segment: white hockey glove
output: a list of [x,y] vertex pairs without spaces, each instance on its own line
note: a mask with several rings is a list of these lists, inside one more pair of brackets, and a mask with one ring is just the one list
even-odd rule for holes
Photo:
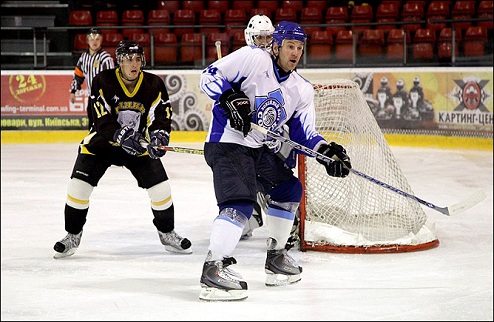
[[317,161],[325,166],[327,171],[328,175],[335,177],[344,177],[348,176],[351,168],[351,164],[350,159],[346,153],[346,150],[340,145],[333,142],[329,144],[324,144],[319,148],[317,152],[335,160],[334,162],[326,162],[317,158]]

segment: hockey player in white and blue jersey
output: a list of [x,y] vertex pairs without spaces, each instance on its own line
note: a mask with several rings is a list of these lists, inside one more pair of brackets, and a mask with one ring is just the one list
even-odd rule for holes
[[265,266],[267,286],[285,285],[297,282],[301,279],[302,268],[287,252],[285,247],[302,194],[302,185],[289,166],[264,144],[268,138],[259,132],[251,130],[251,122],[275,131],[286,124],[289,128],[290,139],[329,157],[337,157],[338,161],[329,163],[321,161],[330,176],[344,177],[348,175],[351,164],[344,148],[334,142],[328,143],[315,129],[314,91],[311,83],[299,75],[295,69],[302,55],[307,35],[298,24],[284,21],[277,25],[273,34],[271,53],[257,47],[245,46],[208,66],[201,75],[200,87],[215,103],[212,110],[212,120],[204,147],[205,160],[212,170],[215,193],[220,213],[213,222],[208,250],[200,280],[202,290],[199,298],[205,300],[239,300],[247,297],[247,282],[230,267],[237,262],[232,255],[239,241],[245,224],[252,214],[258,188],[270,196],[266,219],[268,228],[267,255]]

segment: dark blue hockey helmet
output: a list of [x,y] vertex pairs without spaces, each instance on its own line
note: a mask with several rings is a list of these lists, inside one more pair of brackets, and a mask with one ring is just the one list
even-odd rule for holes
[[283,40],[287,39],[290,40],[295,40],[300,41],[305,44],[307,38],[306,34],[299,24],[292,22],[286,21],[282,21],[276,26],[272,36],[273,36],[273,41],[278,42],[278,46],[282,46]]

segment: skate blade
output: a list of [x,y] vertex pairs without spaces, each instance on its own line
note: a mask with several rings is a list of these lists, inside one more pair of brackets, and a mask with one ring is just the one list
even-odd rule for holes
[[77,248],[78,247],[70,249],[66,252],[62,253],[56,252],[55,253],[53,257],[55,259],[59,259],[71,256],[76,252]]
[[169,245],[165,245],[165,250],[166,250],[170,252],[182,254],[191,254],[192,252],[192,248],[190,247],[187,249],[180,249]]
[[301,278],[300,274],[292,275],[275,274],[266,272],[267,274],[265,284],[267,286],[280,286],[289,285],[297,282],[301,280]]
[[209,287],[205,287],[207,288],[203,288],[199,296],[200,299],[206,301],[237,301],[242,300],[247,298],[247,290],[225,290]]

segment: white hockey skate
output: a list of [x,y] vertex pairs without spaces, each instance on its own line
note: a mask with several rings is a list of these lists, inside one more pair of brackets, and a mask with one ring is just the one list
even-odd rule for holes
[[228,257],[220,261],[206,261],[204,264],[200,282],[202,289],[199,298],[206,301],[232,301],[247,299],[247,283],[242,278],[242,276],[227,266],[237,263],[233,257]]
[[56,251],[53,257],[56,259],[67,257],[73,255],[76,251],[77,250],[80,243],[82,234],[82,230],[77,234],[73,234],[69,233],[61,240],[57,242],[54,246],[54,250]]
[[159,236],[161,243],[165,246],[165,250],[176,253],[185,254],[192,254],[191,242],[187,238],[183,238],[177,234],[173,229],[171,232],[165,233],[158,231]]
[[[265,285],[268,286],[281,286],[295,283],[301,280],[302,267],[296,262],[296,260],[287,253],[287,249],[284,248],[279,250],[268,249],[265,265],[266,278]],[[269,237],[268,245],[276,245],[276,241]]]

